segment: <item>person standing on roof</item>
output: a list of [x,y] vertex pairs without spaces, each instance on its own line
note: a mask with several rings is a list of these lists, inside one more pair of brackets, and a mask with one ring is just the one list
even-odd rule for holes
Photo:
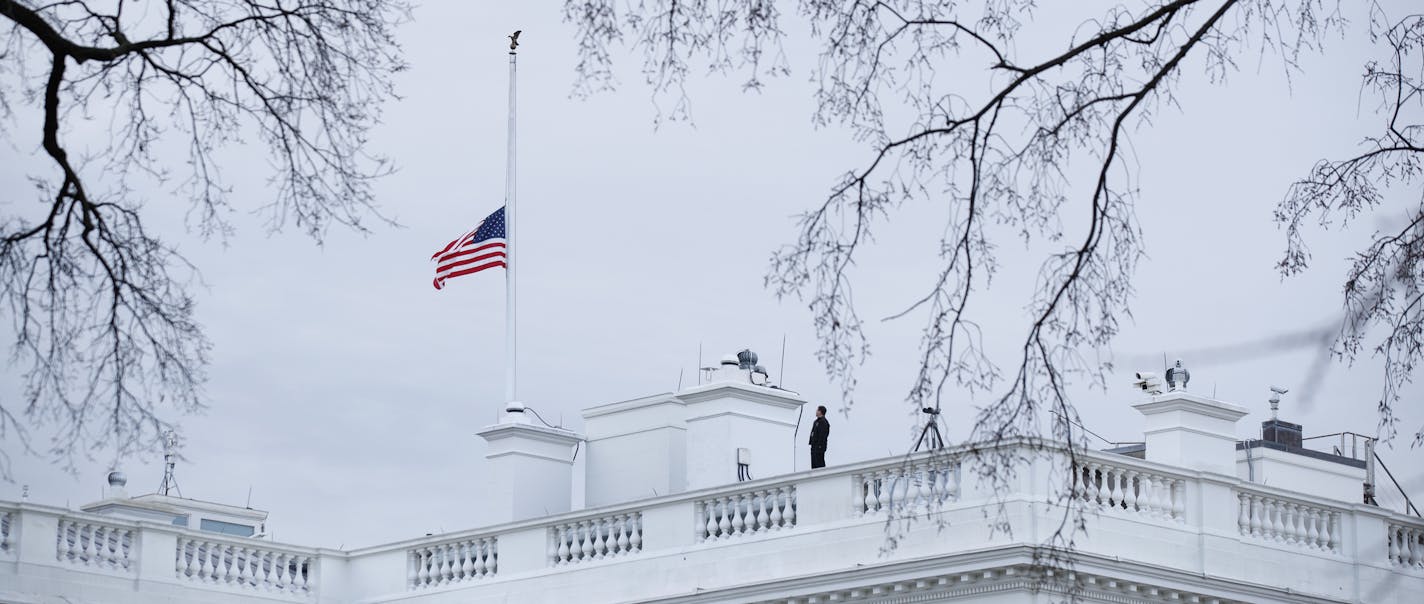
[[817,407],[815,420],[810,434],[811,464],[812,469],[825,467],[825,456],[830,428],[829,422],[825,417],[827,409],[823,405]]

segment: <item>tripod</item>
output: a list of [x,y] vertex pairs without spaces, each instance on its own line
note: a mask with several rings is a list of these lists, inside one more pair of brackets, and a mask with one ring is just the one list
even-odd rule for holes
[[921,432],[913,451],[918,452],[926,443],[926,439],[929,438],[929,445],[931,449],[942,449],[944,446],[942,435],[937,425],[939,420],[940,410],[935,408],[925,407],[920,411],[929,416],[928,420]]

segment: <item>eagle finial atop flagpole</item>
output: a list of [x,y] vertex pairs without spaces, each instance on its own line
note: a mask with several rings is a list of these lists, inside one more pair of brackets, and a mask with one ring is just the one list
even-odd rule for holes
[[511,39],[510,40],[510,51],[516,51],[519,43],[518,39],[522,31],[523,30],[517,30],[507,38]]

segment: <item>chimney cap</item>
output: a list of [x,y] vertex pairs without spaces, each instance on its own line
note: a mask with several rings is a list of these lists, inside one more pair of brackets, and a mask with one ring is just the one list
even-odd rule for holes
[[730,365],[735,366],[739,364],[738,361],[737,356],[732,354],[727,354],[722,357],[720,363],[721,365],[726,366]]

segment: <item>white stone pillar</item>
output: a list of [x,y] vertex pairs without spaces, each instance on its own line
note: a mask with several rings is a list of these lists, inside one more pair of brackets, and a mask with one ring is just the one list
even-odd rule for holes
[[53,513],[39,510],[21,503],[16,511],[16,518],[12,520],[11,536],[12,546],[16,549],[18,561],[22,564],[52,565],[56,563],[58,524],[58,516]]
[[139,522],[139,528],[135,532],[134,542],[135,555],[137,567],[136,571],[140,581],[173,582],[177,575],[175,567],[178,538],[178,534],[167,527],[150,522]]
[[581,435],[567,430],[507,421],[481,429],[477,434],[488,442],[486,457],[490,474],[486,498],[490,523],[501,523],[567,512],[571,509],[573,446],[584,439]]
[[1180,391],[1176,391],[1153,397],[1148,401],[1133,405],[1147,419],[1144,434],[1147,460],[1195,470],[1199,470],[1232,476],[1236,475],[1236,444],[1235,423],[1248,413],[1247,409]]

